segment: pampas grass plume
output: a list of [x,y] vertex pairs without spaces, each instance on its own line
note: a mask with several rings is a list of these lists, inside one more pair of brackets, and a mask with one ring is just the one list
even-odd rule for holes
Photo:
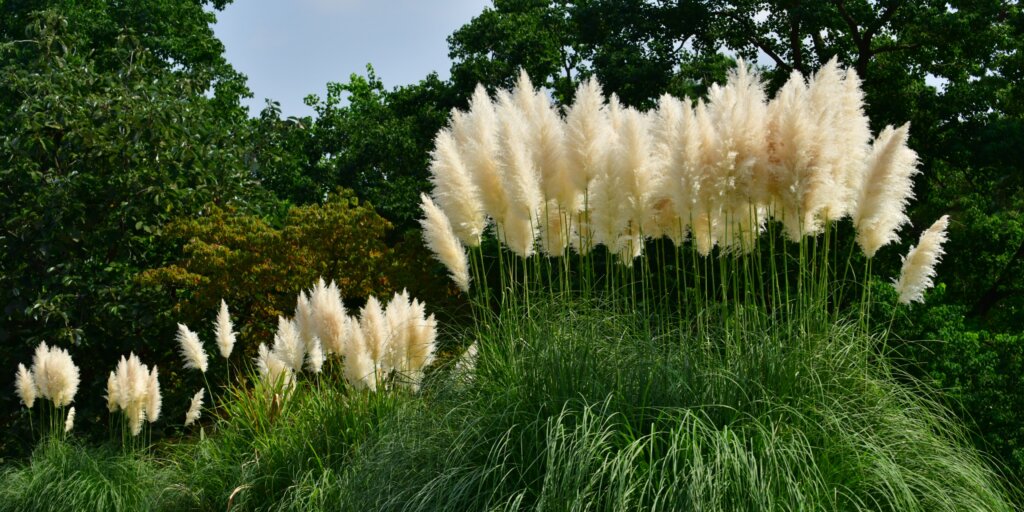
[[906,146],[909,125],[905,124],[899,128],[887,127],[881,132],[874,142],[853,218],[857,233],[856,241],[869,259],[884,245],[900,240],[897,231],[910,221],[905,211],[908,202],[913,196],[913,177],[917,172],[917,154]]
[[934,285],[933,280],[936,274],[935,267],[944,253],[942,245],[947,241],[948,215],[944,215],[922,234],[916,247],[912,246],[908,253],[903,259],[903,264],[899,278],[894,284],[899,296],[899,303],[908,304],[912,302],[924,302],[924,292]]
[[222,299],[219,312],[215,324],[215,334],[216,340],[220,353],[225,359],[229,358],[236,340],[236,336],[233,330],[233,326],[226,302]]
[[64,430],[65,433],[70,433],[74,426],[75,417],[76,413],[75,407],[71,407],[69,410],[65,421]]
[[16,378],[16,391],[22,403],[28,408],[32,408],[37,395],[37,390],[31,373],[23,364],[19,363]]
[[426,194],[421,194],[421,207],[425,216],[420,222],[423,229],[423,237],[428,247],[439,261],[445,265],[457,286],[464,292],[469,292],[470,280],[468,260],[465,250],[456,237],[448,218],[443,213]]
[[148,376],[147,382],[146,399],[145,410],[146,408],[146,417],[149,423],[153,423],[158,420],[161,413],[162,403],[162,399],[158,377],[158,371],[156,366],[154,366]]
[[66,406],[72,402],[77,391],[80,381],[79,369],[74,364],[67,350],[55,347],[48,347],[44,341],[39,345],[35,351],[31,373],[33,377],[38,396],[50,400],[58,407]]
[[192,397],[188,411],[186,413],[184,426],[189,426],[200,418],[205,393],[205,389],[201,389]]
[[180,346],[180,353],[183,359],[185,368],[193,368],[205,373],[208,367],[208,357],[197,334],[191,331],[185,324],[179,323],[178,325],[177,340]]

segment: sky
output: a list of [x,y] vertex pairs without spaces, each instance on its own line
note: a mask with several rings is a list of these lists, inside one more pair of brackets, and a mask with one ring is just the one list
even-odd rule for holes
[[352,73],[365,74],[366,64],[370,63],[387,88],[416,83],[435,70],[443,80],[449,76],[450,63],[446,37],[491,5],[489,0],[237,0],[216,14],[215,35],[226,45],[225,58],[240,72],[246,75],[254,97],[245,101],[250,108],[250,115],[257,116],[268,98],[280,102],[283,116],[313,115],[312,109],[304,105],[303,98],[310,93],[325,96],[327,82],[345,82]]

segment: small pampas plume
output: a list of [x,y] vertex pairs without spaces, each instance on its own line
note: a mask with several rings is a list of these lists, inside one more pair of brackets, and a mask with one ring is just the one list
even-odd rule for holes
[[364,331],[355,318],[349,318],[349,322],[353,324],[350,330],[350,336],[345,347],[345,379],[351,385],[357,388],[368,388],[372,391],[376,389],[376,377],[373,360],[370,355]]
[[19,363],[18,367],[18,371],[16,375],[16,391],[23,405],[31,410],[37,395],[37,390],[31,373],[23,364]]
[[399,293],[395,293],[393,297],[388,303],[385,309],[385,317],[389,335],[388,349],[383,357],[383,369],[387,371],[405,368],[410,340],[410,333],[412,325],[417,319],[412,316],[413,311],[410,304],[410,298],[406,289]]
[[69,410],[65,421],[64,430],[65,433],[70,433],[74,426],[74,422],[76,413],[75,407],[71,407]]
[[233,326],[226,302],[222,299],[219,312],[214,325],[215,329],[215,337],[221,356],[226,359],[229,358],[236,340],[236,336],[233,330]]
[[433,362],[436,347],[437,321],[432,313],[428,318],[425,314],[425,307],[423,303],[414,300],[410,306],[409,315],[407,352],[404,363],[405,369],[413,379],[414,385],[420,380],[424,368]]
[[38,396],[50,400],[58,407],[66,406],[73,401],[80,382],[79,370],[66,350],[56,347],[48,347],[44,341],[36,349],[33,360],[32,374]]
[[201,410],[203,405],[203,401],[205,393],[205,389],[201,389],[192,397],[189,408],[186,413],[184,426],[188,427],[189,426],[201,417]]
[[116,372],[111,371],[108,378],[107,385],[107,393],[106,395],[108,412],[113,413],[119,408],[118,401],[120,393],[118,386],[118,382]]
[[258,348],[257,366],[264,384],[268,387],[267,391],[271,394],[281,389],[290,389],[294,383],[294,373],[289,364],[285,362],[278,356],[276,352],[269,350],[265,344],[261,343]]
[[492,217],[499,224],[504,223],[509,200],[502,184],[502,177],[498,161],[499,146],[497,117],[494,106],[485,88],[478,84],[470,101],[470,111],[464,115],[453,115],[452,128],[459,146],[464,149],[463,158],[470,172],[475,188],[480,191],[480,199],[486,213]]
[[145,411],[145,415],[149,423],[153,423],[158,420],[161,413],[162,403],[162,399],[158,377],[158,371],[156,366],[154,366],[148,376],[147,385]]
[[486,218],[479,191],[473,181],[472,175],[462,159],[455,139],[450,130],[442,130],[436,135],[434,149],[431,154],[430,173],[433,186],[432,197],[451,221],[453,231],[462,243],[469,247],[479,246],[482,234],[486,225]]
[[305,345],[299,335],[298,329],[294,321],[282,317],[278,317],[278,328],[274,338],[273,353],[278,359],[286,364],[295,373],[302,371],[303,366],[306,356]]
[[318,337],[314,337],[306,354],[306,367],[309,372],[316,374],[321,373],[325,358],[321,343]]
[[497,115],[499,120],[500,148],[498,161],[502,179],[502,185],[508,198],[507,209],[504,219],[498,222],[504,243],[515,253],[525,259],[534,253],[534,243],[536,239],[541,206],[543,202],[539,179],[528,143],[528,135],[529,125],[522,112],[516,107],[511,95],[507,91],[501,90],[498,95]]
[[944,253],[943,244],[947,241],[948,215],[944,215],[921,235],[917,246],[912,246],[908,253],[903,259],[903,263],[899,279],[893,283],[899,295],[899,303],[908,304],[912,302],[924,302],[924,292],[934,285],[933,280],[936,274],[935,267],[940,260]]
[[900,240],[897,231],[910,220],[905,212],[907,204],[913,196],[913,177],[917,172],[917,154],[906,146],[909,123],[898,128],[886,127],[874,141],[853,217],[854,225],[857,231],[856,240],[865,255],[871,259],[883,245]]
[[198,369],[204,374],[208,367],[208,357],[197,334],[191,331],[185,324],[179,323],[178,325],[177,340],[180,346],[180,353],[184,361],[184,367]]
[[607,114],[603,107],[604,100],[600,85],[596,78],[592,77],[577,88],[574,102],[566,113],[566,144],[569,175],[580,191],[586,190],[591,180],[600,173],[604,163],[606,150],[611,134],[608,124]]
[[326,355],[342,355],[349,331],[346,311],[341,296],[340,291],[333,281],[328,287],[321,278],[314,287],[309,297],[309,305],[312,315],[313,329],[320,341],[322,349]]
[[383,309],[380,303],[376,297],[370,296],[360,312],[360,326],[363,333],[368,354],[375,365],[379,365],[390,341],[387,323]]
[[[115,370],[108,379],[108,409],[113,412],[119,409],[123,411],[128,420],[129,427],[133,436],[139,434],[146,417],[154,412],[159,415],[160,403],[150,404],[153,381],[156,377],[155,373],[151,374],[147,366],[141,362],[136,354],[132,353],[126,358],[122,356]],[[158,383],[156,383],[157,391],[159,395]],[[157,395],[156,400],[161,400]]]
[[439,261],[444,264],[459,289],[468,293],[470,284],[470,280],[468,260],[465,250],[456,237],[448,219],[426,194],[421,194],[421,208],[424,213],[424,218],[420,220],[423,231],[423,237],[428,247]]

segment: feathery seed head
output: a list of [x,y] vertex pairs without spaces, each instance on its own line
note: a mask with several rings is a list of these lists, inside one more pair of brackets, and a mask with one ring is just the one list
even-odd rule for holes
[[197,334],[191,331],[185,324],[179,323],[178,325],[177,340],[180,346],[180,353],[183,359],[185,368],[193,368],[205,373],[208,367],[208,357]]
[[233,330],[233,326],[226,302],[222,299],[218,315],[215,324],[215,337],[220,353],[225,359],[229,358],[236,340],[236,336]]
[[933,279],[936,274],[935,267],[940,261],[944,253],[943,244],[947,241],[948,215],[944,215],[922,234],[916,247],[912,246],[909,252],[903,259],[903,263],[899,279],[893,283],[899,295],[899,303],[908,304],[912,302],[924,302],[924,292],[934,286]]
[[419,221],[423,229],[423,237],[427,246],[438,260],[447,268],[453,280],[462,291],[469,292],[470,280],[468,260],[465,250],[456,237],[448,218],[443,213],[426,194],[421,194],[421,208],[425,217]]
[[36,387],[31,373],[23,364],[19,363],[16,378],[16,391],[23,405],[31,410],[37,395]]
[[189,426],[200,418],[205,393],[205,389],[201,389],[192,397],[189,408],[186,413],[184,426]]

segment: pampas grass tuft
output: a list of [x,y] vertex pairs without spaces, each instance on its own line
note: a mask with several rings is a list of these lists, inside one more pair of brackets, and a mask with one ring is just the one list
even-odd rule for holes
[[16,390],[20,400],[24,406],[30,409],[33,407],[37,394],[36,387],[31,373],[23,364],[19,363],[16,378]]
[[426,194],[421,194],[421,207],[425,217],[419,221],[423,229],[424,240],[437,259],[443,263],[449,271],[453,280],[460,289],[465,292],[469,292],[470,280],[468,261],[465,250],[456,238],[449,220],[445,215]]
[[205,393],[205,389],[201,389],[192,397],[189,408],[186,413],[184,426],[189,426],[200,418]]
[[220,308],[214,325],[215,329],[215,337],[221,356],[226,359],[230,357],[237,337],[233,331],[233,326],[226,302],[222,299],[220,304]]
[[208,367],[208,357],[197,334],[193,332],[184,324],[178,323],[177,340],[180,346],[180,353],[183,359],[185,368],[193,368],[205,373]]
[[921,235],[917,246],[912,246],[907,255],[903,257],[902,269],[898,280],[893,283],[899,295],[899,303],[908,304],[912,302],[924,302],[924,292],[934,285],[933,280],[936,274],[935,267],[944,253],[942,246],[947,240],[948,215],[944,215]]

